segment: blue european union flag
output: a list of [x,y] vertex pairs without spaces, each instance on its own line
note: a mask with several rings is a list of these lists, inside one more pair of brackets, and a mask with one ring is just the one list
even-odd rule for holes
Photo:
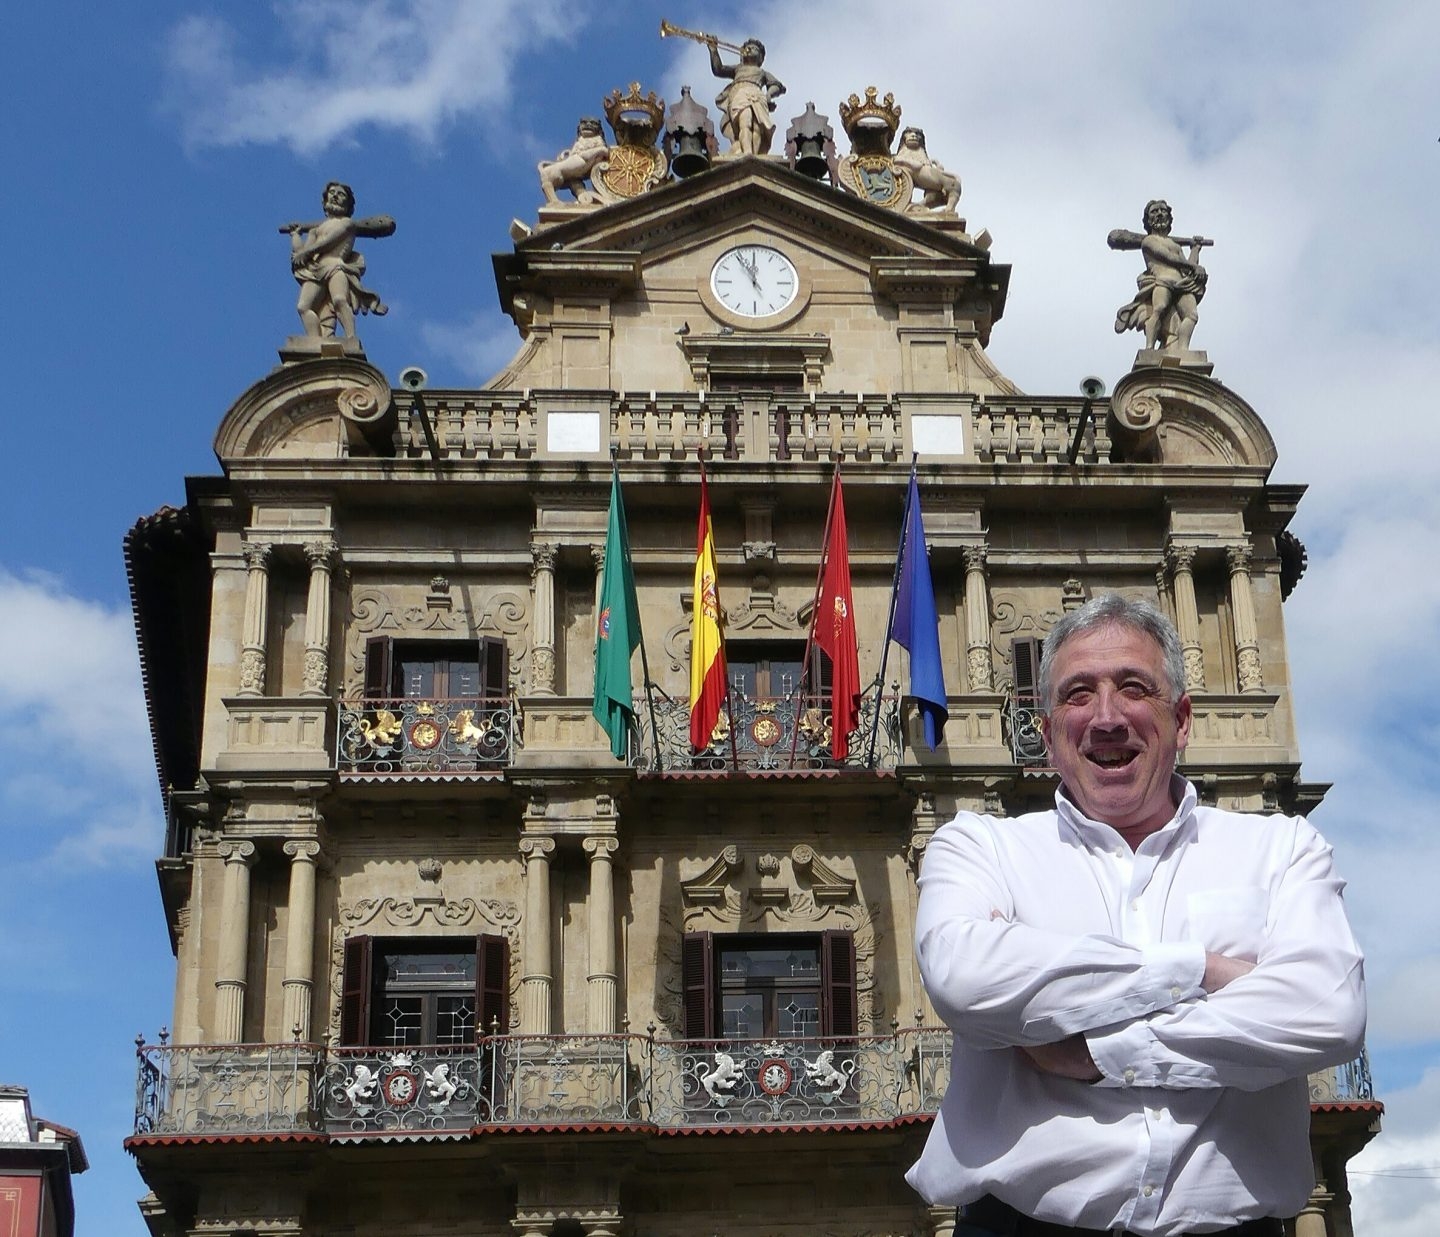
[[910,693],[917,701],[923,718],[925,738],[931,750],[935,749],[948,716],[947,701],[939,643],[937,610],[924,534],[916,474],[911,471],[900,549],[900,566],[890,638],[906,649],[910,658]]

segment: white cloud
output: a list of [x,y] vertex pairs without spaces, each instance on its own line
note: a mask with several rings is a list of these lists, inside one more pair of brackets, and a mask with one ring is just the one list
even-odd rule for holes
[[1440,1067],[1428,1070],[1416,1086],[1387,1096],[1383,1132],[1350,1163],[1350,1185],[1356,1232],[1394,1237],[1433,1237],[1440,1229],[1440,1130],[1435,1121],[1440,1107]]
[[498,374],[527,344],[517,336],[515,326],[509,319],[496,312],[481,312],[473,315],[463,323],[427,323],[421,326],[421,337],[427,347],[436,354],[453,362],[463,376],[479,384],[487,382]]
[[582,19],[557,0],[355,0],[275,0],[274,28],[242,33],[216,14],[188,15],[173,28],[166,51],[169,109],[179,118],[186,140],[195,147],[282,143],[303,154],[352,139],[366,126],[403,131],[422,143],[432,144],[445,124],[483,109],[503,114],[509,107],[514,57],[532,44],[568,40]]
[[5,820],[0,842],[12,856],[5,866],[9,877],[16,878],[28,862],[59,859],[83,865],[140,862],[156,853],[161,825],[152,746],[140,682],[133,627],[128,612],[109,608],[70,593],[58,580],[43,574],[17,575],[0,568],[0,607],[12,632],[24,633],[24,639],[0,642],[0,712],[20,728],[25,742],[7,744],[0,755],[0,798]]

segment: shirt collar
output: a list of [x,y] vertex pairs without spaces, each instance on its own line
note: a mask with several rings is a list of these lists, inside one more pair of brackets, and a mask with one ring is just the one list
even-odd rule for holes
[[[1171,773],[1170,792],[1177,805],[1174,813],[1168,822],[1152,836],[1160,836],[1177,832],[1192,819],[1198,800],[1197,792],[1192,782],[1177,773]],[[1057,813],[1060,819],[1082,836],[1089,835],[1093,837],[1097,830],[1110,835],[1118,835],[1118,831],[1107,823],[1093,820],[1084,814],[1070,798],[1062,782],[1056,789],[1055,798]]]

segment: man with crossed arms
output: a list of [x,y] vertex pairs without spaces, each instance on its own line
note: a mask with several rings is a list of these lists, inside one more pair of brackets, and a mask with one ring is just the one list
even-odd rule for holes
[[933,1006],[955,1034],[951,1083],[922,1155],[906,1178],[932,1204],[964,1204],[956,1237],[1089,1237],[1209,1234],[1280,1237],[1281,1217],[1297,1214],[1312,1190],[1307,1073],[1354,1059],[1362,1048],[1365,1013],[1362,958],[1347,921],[1329,846],[1302,817],[1246,815],[1197,805],[1194,786],[1173,771],[1192,724],[1175,628],[1153,606],[1107,594],[1062,618],[1047,639],[1040,686],[1046,747],[1062,781],[1053,810],[1002,820],[961,812],[929,841],[923,865],[916,933],[920,969]]

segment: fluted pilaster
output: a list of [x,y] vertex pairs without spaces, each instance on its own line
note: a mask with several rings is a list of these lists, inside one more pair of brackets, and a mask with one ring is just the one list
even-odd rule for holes
[[583,839],[583,848],[590,857],[590,878],[588,910],[589,970],[587,978],[589,998],[589,1029],[592,1033],[609,1034],[617,1030],[616,1007],[617,986],[613,856],[618,847],[618,839],[610,836],[594,836]]
[[550,857],[555,849],[555,838],[543,836],[526,836],[520,840],[520,850],[525,862],[525,919],[523,930],[520,1006],[521,1029],[524,1034],[549,1034],[551,1027],[551,997],[553,981],[551,952]]
[[534,543],[532,547],[532,578],[534,598],[534,620],[532,650],[532,692],[537,695],[555,695],[555,588],[554,577],[558,546],[547,543]]
[[989,691],[993,689],[993,669],[990,646],[990,621],[986,562],[988,555],[987,547],[980,545],[964,546],[962,550],[965,568],[965,587],[964,600],[966,628],[967,674],[970,691]]
[[302,839],[285,842],[283,850],[291,858],[289,888],[287,934],[283,988],[286,1033],[298,1033],[298,1038],[305,1042],[311,1035],[317,861],[320,851],[319,842]]
[[1249,546],[1230,546],[1226,551],[1230,575],[1230,594],[1235,636],[1237,680],[1242,693],[1264,692],[1263,676],[1250,575],[1252,553]]
[[310,571],[305,624],[305,656],[301,694],[305,696],[328,696],[330,627],[331,623],[331,577],[337,549],[333,541],[321,540],[306,544],[305,552]]
[[1205,687],[1202,645],[1200,639],[1198,606],[1193,571],[1197,550],[1194,546],[1170,545],[1167,554],[1170,567],[1174,605],[1174,617],[1181,644],[1185,671],[1185,688],[1187,692],[1202,691]]
[[240,679],[237,695],[259,696],[264,694],[266,685],[266,650],[268,619],[269,565],[273,556],[272,545],[262,542],[246,542],[242,550],[248,571],[243,619]]
[[250,870],[256,858],[256,845],[250,840],[226,839],[219,844],[219,853],[225,862],[223,897],[216,985],[217,1003],[215,1034],[218,1043],[237,1043],[242,1041],[248,953],[250,889]]

